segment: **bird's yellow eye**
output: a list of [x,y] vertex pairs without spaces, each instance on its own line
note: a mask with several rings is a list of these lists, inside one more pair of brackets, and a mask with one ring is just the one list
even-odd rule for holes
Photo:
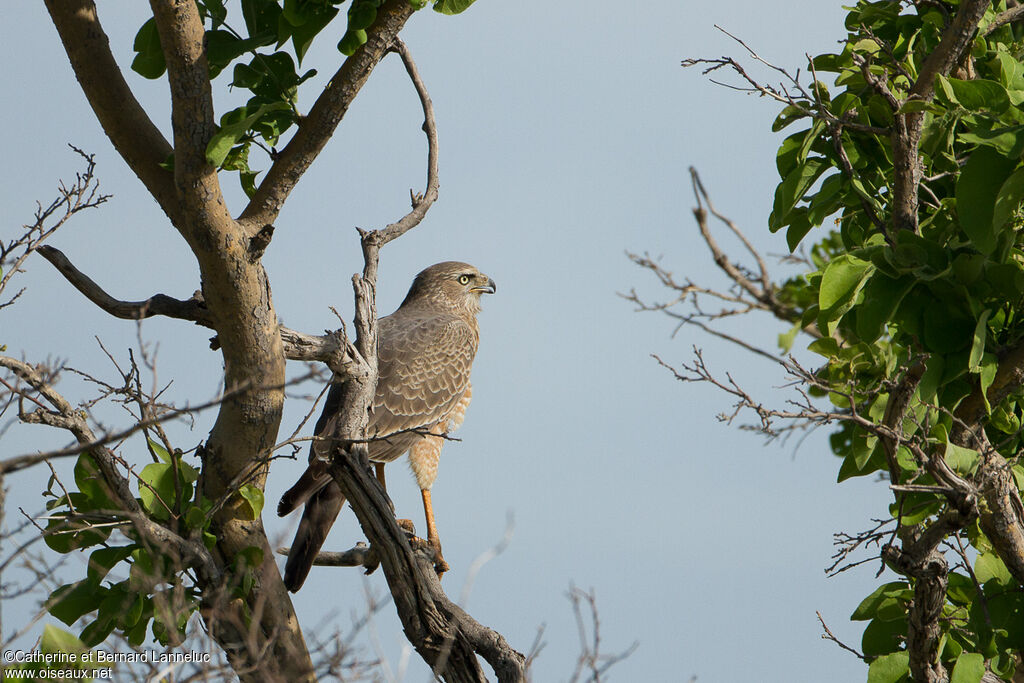
[[459,275],[458,282],[463,285],[467,285],[470,281],[470,277],[464,274],[460,276]]

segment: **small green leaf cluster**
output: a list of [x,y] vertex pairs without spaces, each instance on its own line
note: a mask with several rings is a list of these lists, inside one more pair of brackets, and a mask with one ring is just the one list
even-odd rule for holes
[[[937,47],[957,3],[915,3],[859,0],[846,16],[847,37],[840,52],[815,56],[809,65],[814,82],[778,114],[773,130],[807,124],[784,139],[775,158],[780,177],[769,222],[771,231],[784,231],[791,250],[816,237],[809,255],[813,270],[782,284],[778,299],[793,310],[793,329],[779,338],[786,350],[799,330],[813,325],[821,334],[809,347],[825,359],[812,394],[827,396],[837,408],[882,423],[893,387],[912,367],[922,374],[902,424],[904,436],[931,453],[941,454],[955,473],[970,480],[978,468],[980,454],[952,442],[955,409],[972,393],[982,397],[987,438],[1012,465],[1018,488],[1024,481],[1024,469],[1015,459],[1023,446],[1024,395],[1017,391],[990,405],[986,392],[996,379],[1000,358],[1024,342],[1024,35],[1014,23],[983,32],[1007,2],[993,1],[966,56],[948,77],[936,77],[933,96],[920,97],[914,88],[923,64]],[[971,576],[952,571],[943,616],[942,660],[956,681],[979,681],[986,666],[1003,679],[1014,675],[1014,653],[1024,641],[1024,596],[976,523],[967,535],[977,559]],[[912,582],[882,585],[859,606],[852,619],[868,621],[862,644],[872,683],[906,680],[909,659],[904,647]],[[897,469],[900,483],[936,484],[910,449],[902,445],[891,464],[877,435],[848,421],[831,435],[831,448],[841,459],[838,481]],[[892,131],[900,125],[920,126],[917,229],[894,227],[899,179]],[[889,512],[905,526],[922,524],[945,511],[947,500],[936,492],[901,493]],[[819,80],[827,73],[835,77],[830,86]]]
[[[210,80],[215,79],[232,65],[230,87],[247,90],[252,94],[247,103],[222,115],[219,129],[208,144],[206,152],[208,162],[218,169],[238,172],[242,188],[250,198],[255,192],[258,173],[249,167],[249,154],[253,144],[271,148],[277,146],[282,135],[299,122],[298,87],[318,73],[314,68],[301,73],[298,68],[313,42],[339,14],[345,0],[241,0],[241,26],[234,17],[229,21],[227,0],[197,0],[197,6],[206,26],[205,43]],[[146,78],[158,79],[166,72],[166,63],[155,19],[148,19],[139,30],[133,45],[135,53],[132,69]],[[347,25],[337,46],[342,55],[351,56],[365,43],[383,0],[350,0],[347,15]],[[434,0],[434,10],[444,14],[457,14],[468,8],[474,0]],[[417,10],[426,5],[426,1],[409,0]],[[163,166],[171,169],[173,161],[169,159]],[[291,52],[281,48],[290,44]]]
[[[21,680],[35,680],[61,677],[62,680],[66,675],[61,676],[56,672],[72,670],[84,673],[93,672],[104,666],[81,640],[69,632],[47,623],[43,629],[38,652],[43,656],[30,661],[3,664],[5,671],[20,671],[38,674],[35,678],[25,678]],[[6,674],[3,680],[17,680],[13,674]],[[78,680],[91,681],[92,677],[82,675]]]
[[[142,645],[149,631],[155,640],[165,645],[183,639],[188,618],[199,608],[200,592],[177,556],[139,533],[132,521],[123,519],[92,455],[86,452],[79,457],[73,473],[77,490],[53,494],[55,479],[51,479],[48,523],[44,540],[51,549],[63,554],[90,549],[86,577],[55,589],[48,601],[49,614],[70,626],[89,614],[96,613],[78,636],[85,647],[95,647],[117,629],[131,645]],[[170,452],[152,440],[148,447],[158,460],[145,466],[138,474],[138,504],[147,517],[185,537],[201,541],[211,549],[216,540],[209,531],[211,502],[193,493],[198,471],[183,461],[181,451]],[[127,578],[115,582],[107,577],[118,565],[127,572]]]

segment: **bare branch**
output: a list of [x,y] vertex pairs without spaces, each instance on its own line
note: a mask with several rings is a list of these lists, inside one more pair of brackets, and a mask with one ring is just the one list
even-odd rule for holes
[[[580,641],[580,654],[574,671],[570,679],[571,683],[578,682],[586,669],[589,675],[587,679],[591,683],[601,683],[602,677],[611,667],[629,657],[640,646],[637,640],[620,653],[609,655],[601,654],[600,622],[596,602],[596,596],[593,590],[585,591],[571,585],[568,596],[572,604]],[[589,617],[584,617],[582,608],[585,602]],[[590,638],[587,634],[587,621],[590,626]]]
[[841,648],[853,654],[863,661],[867,661],[865,656],[855,649],[845,644],[841,641],[833,634],[824,621],[820,611],[815,611],[824,632],[821,637],[824,640],[829,640],[835,643]]
[[[81,211],[97,207],[107,201],[111,196],[99,193],[99,183],[95,176],[95,157],[69,144],[71,149],[85,160],[86,167],[83,172],[76,173],[75,182],[71,184],[61,181],[58,186],[58,196],[45,207],[38,202],[33,223],[24,227],[24,232],[18,237],[6,243],[0,241],[0,294],[15,275],[22,272],[21,268],[30,254],[42,248],[41,244],[73,216]],[[10,305],[18,299],[24,290],[20,290],[8,301],[0,305],[0,309]]]
[[409,51],[403,41],[396,37],[390,49],[400,56],[420,100],[424,116],[423,129],[428,141],[428,155],[426,188],[423,194],[411,194],[412,210],[400,220],[385,227],[377,238],[379,247],[400,236],[420,223],[438,196],[439,185],[438,170],[438,150],[437,133],[432,102]]
[[143,301],[123,301],[115,299],[108,294],[91,279],[75,267],[60,250],[48,245],[44,245],[37,248],[38,253],[48,260],[74,287],[93,303],[112,316],[123,319],[139,320],[153,316],[164,316],[191,321],[209,328],[213,328],[213,323],[200,293],[196,292],[189,300],[179,300],[163,294],[156,294]]

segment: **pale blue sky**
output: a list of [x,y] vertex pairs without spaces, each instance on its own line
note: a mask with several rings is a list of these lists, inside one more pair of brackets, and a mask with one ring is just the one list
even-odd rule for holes
[[[458,18],[420,12],[403,33],[433,98],[440,135],[441,198],[420,227],[383,251],[378,309],[391,312],[420,268],[448,258],[469,261],[496,280],[499,292],[484,302],[472,405],[457,442],[447,445],[433,494],[446,557],[453,567],[444,584],[456,596],[473,559],[501,538],[510,511],[516,524],[510,548],[478,573],[467,609],[525,651],[543,623],[547,645],[535,667],[535,681],[566,680],[579,650],[567,590],[570,583],[596,590],[607,653],[640,641],[636,653],[612,670],[613,681],[862,680],[867,673],[858,659],[821,640],[816,609],[840,637],[859,647],[861,626],[846,619],[875,585],[875,564],[826,580],[833,531],[858,531],[884,512],[885,489],[868,481],[834,485],[839,462],[828,450],[825,431],[780,447],[715,420],[731,403],[709,387],[676,382],[648,356],[654,351],[673,363],[688,359],[695,343],[718,372],[728,370],[765,400],[784,401],[783,377],[769,364],[687,329],[672,340],[669,320],[635,313],[616,293],[635,287],[654,298],[661,294],[650,278],[628,262],[624,250],[659,254],[677,275],[722,284],[693,226],[687,168],[696,165],[717,202],[766,252],[783,252],[786,244],[765,227],[775,185],[775,104],[710,85],[697,71],[679,68],[682,57],[740,55],[742,49],[712,27],[718,23],[781,66],[801,67],[804,54],[830,50],[843,35],[841,3],[803,0],[785,6],[742,0],[730,3],[482,0]],[[9,102],[0,112],[8,161],[0,201],[6,238],[31,218],[35,199],[50,199],[56,179],[79,169],[67,141],[95,153],[103,189],[116,195],[108,205],[77,220],[51,241],[107,290],[122,299],[141,299],[158,291],[185,298],[198,288],[197,269],[186,246],[110,146],[85,103],[41,3],[13,3],[7,10],[1,83]],[[379,227],[405,212],[409,188],[422,189],[425,148],[417,99],[397,59],[390,56],[375,73],[329,145],[286,204],[265,259],[279,316],[290,327],[316,334],[336,324],[329,305],[351,317],[350,276],[361,264],[354,227]],[[42,258],[34,258],[19,282],[29,290],[14,308],[3,310],[0,343],[30,360],[67,359],[72,366],[110,379],[110,367],[94,336],[122,359],[136,342],[135,325],[110,319],[72,290]],[[141,328],[145,340],[159,343],[159,375],[178,400],[205,400],[216,394],[221,358],[207,348],[208,331],[177,321],[151,320]],[[295,601],[304,625],[311,629],[333,614],[343,628],[363,604],[364,581],[356,570],[316,568]],[[100,2],[101,17],[121,64],[130,64],[132,39],[146,12],[145,3]],[[66,443],[64,436],[38,426],[7,431],[1,449],[6,457]],[[41,470],[10,477],[9,509],[38,510],[46,477]],[[421,523],[418,494],[402,464],[389,467],[389,488],[400,513]],[[167,85],[127,73],[158,126],[168,128]],[[374,622],[384,653],[395,667],[403,638],[389,607]],[[300,463],[278,461],[272,469],[266,498],[273,503],[299,473]],[[329,37],[305,59],[324,80],[341,58]],[[171,437],[186,450],[205,438],[213,417],[204,413],[193,428],[174,426]],[[346,510],[327,544],[340,549],[361,538],[354,517]],[[275,542],[288,543],[297,518],[277,519],[268,504],[265,520]],[[766,319],[750,319],[745,331],[770,348],[779,329]],[[309,406],[290,401],[280,437],[292,431]],[[90,389],[70,377],[59,386],[73,402],[88,397]],[[4,605],[5,635],[27,605]],[[243,206],[235,178],[224,178],[235,214]],[[222,88],[215,97],[222,112],[242,96]],[[126,414],[105,410],[107,425],[127,425]],[[416,662],[405,680],[427,680],[426,668]],[[373,575],[368,586],[382,593],[384,577]]]

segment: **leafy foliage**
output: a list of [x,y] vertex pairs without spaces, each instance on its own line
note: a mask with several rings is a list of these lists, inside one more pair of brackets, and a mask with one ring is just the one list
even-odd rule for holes
[[[231,77],[229,87],[247,90],[251,95],[246,104],[221,114],[220,129],[207,146],[207,160],[218,169],[238,172],[242,188],[250,198],[255,192],[258,173],[249,167],[249,154],[254,144],[272,155],[286,133],[299,123],[301,116],[298,104],[298,88],[318,73],[316,69],[301,70],[300,66],[315,38],[325,33],[341,13],[345,0],[241,0],[237,15],[229,13],[227,0],[196,0],[206,26],[206,54],[211,81],[227,71]],[[383,0],[349,0],[345,26],[336,48],[349,58],[365,43]],[[138,30],[133,47],[136,54],[131,68],[146,78],[155,79],[164,76],[166,65],[155,22],[151,18]],[[466,10],[475,0],[434,0],[433,9],[441,14],[457,14]],[[426,0],[408,0],[417,9],[427,6]]]
[[[839,411],[861,415],[880,425],[895,387],[914,371],[920,374],[901,425],[904,442],[912,439],[923,451],[901,446],[893,459],[888,458],[878,432],[847,422],[831,438],[832,449],[841,459],[838,480],[883,473],[894,482],[921,485],[920,491],[899,493],[889,512],[903,530],[924,530],[950,507],[920,452],[940,456],[956,475],[973,482],[983,454],[955,440],[958,407],[973,392],[984,401],[983,425],[988,440],[1013,468],[1018,487],[1024,478],[1020,454],[1023,394],[1018,390],[989,399],[1001,359],[1024,341],[1024,110],[1024,64],[1021,60],[1024,32],[1012,21],[986,33],[985,29],[1006,6],[1002,0],[991,4],[966,54],[949,76],[937,75],[933,98],[913,90],[926,60],[937,48],[959,3],[860,2],[848,12],[842,51],[815,56],[808,67],[815,80],[802,96],[792,98],[774,122],[774,131],[807,124],[784,139],[775,158],[780,177],[768,228],[784,232],[791,250],[816,237],[808,259],[815,269],[784,284],[778,298],[794,307],[797,328],[813,324],[822,335],[808,347],[825,359],[814,394],[828,397]],[[955,681],[979,681],[987,669],[1005,680],[1013,676],[1024,637],[1024,592],[976,522],[959,534],[972,548],[948,578],[939,657]],[[851,619],[867,621],[862,643],[872,683],[908,680],[907,617],[916,579],[883,584],[857,608]],[[892,130],[898,121],[914,121],[920,123],[920,188],[916,229],[901,229],[892,221],[898,181]],[[834,75],[831,85],[821,81],[823,73]]]
[[[129,519],[121,523],[97,522],[109,517],[114,506],[91,456],[84,452],[75,466],[75,480],[79,490],[53,497],[48,504],[51,518],[45,539],[51,548],[63,554],[91,549],[85,578],[59,587],[50,596],[49,613],[69,626],[94,613],[79,637],[87,648],[103,642],[116,628],[132,646],[142,645],[149,631],[154,639],[165,645],[183,638],[189,617],[199,607],[200,595],[190,576],[182,568],[185,564],[166,549],[144,542]],[[208,532],[212,502],[193,493],[193,486],[198,476],[197,470],[183,461],[181,451],[170,453],[158,443],[150,440],[149,448],[161,460],[143,467],[138,476],[138,504],[152,519],[171,524],[183,535],[202,537],[208,547],[213,547],[215,538]],[[107,577],[118,567],[128,577],[116,582]]]

